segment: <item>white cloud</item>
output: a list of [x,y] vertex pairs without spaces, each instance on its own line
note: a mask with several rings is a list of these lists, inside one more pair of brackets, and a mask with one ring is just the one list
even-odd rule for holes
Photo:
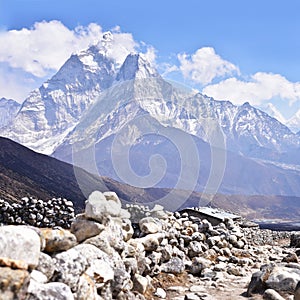
[[156,66],[156,49],[152,46],[147,46],[147,49],[145,53],[144,54],[145,59],[151,64],[151,65]]
[[246,81],[240,80],[236,78],[230,78],[222,81],[216,84],[206,86],[203,90],[203,93],[216,99],[227,99],[234,102],[236,104],[241,104],[248,101],[253,105],[260,105],[276,97],[288,100],[290,105],[297,101],[300,101],[300,82],[293,83],[287,80],[286,78],[279,74],[266,73],[262,72],[258,72],[251,76],[250,80]]
[[108,32],[104,33],[105,36],[106,34],[106,40],[104,40],[100,41],[100,45],[101,44],[105,47],[107,51],[107,55],[113,59],[120,65],[122,64],[129,53],[135,52],[139,45],[134,39],[131,33],[122,33],[119,26],[116,26],[116,27],[112,29],[112,33]]
[[160,65],[160,66],[162,70],[162,76],[166,76],[170,73],[179,71],[179,67],[175,65],[167,63],[163,63],[161,64]]
[[13,69],[8,66],[4,66],[0,62],[0,90],[1,92],[0,97],[10,98],[20,102],[24,100],[29,93],[31,91],[43,82],[43,78],[35,78],[27,73],[19,69]]
[[215,78],[233,74],[234,73],[239,73],[238,67],[231,63],[223,59],[218,55],[216,54],[214,49],[210,47],[204,47],[197,50],[194,54],[190,55],[185,54],[179,54],[178,57],[180,64],[179,68],[182,73],[184,77],[190,79],[195,82],[204,85],[211,83]]
[[17,30],[4,31],[0,32],[0,62],[5,62],[14,68],[19,68],[38,77],[42,77],[46,75],[49,70],[57,70],[73,52],[80,50],[89,46],[89,45],[102,37],[102,30],[100,26],[93,23],[86,27],[78,26],[74,30],[70,30],[58,21],[51,21],[49,22],[43,22],[35,23],[33,27],[29,29],[25,28]]
[[275,118],[282,123],[285,124],[287,120],[283,116],[281,112],[278,109],[273,103],[268,102],[261,108],[271,116]]

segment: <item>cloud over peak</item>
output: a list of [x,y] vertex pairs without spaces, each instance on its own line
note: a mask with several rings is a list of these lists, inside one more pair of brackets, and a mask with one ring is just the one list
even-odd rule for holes
[[180,64],[179,68],[185,78],[188,78],[193,81],[200,84],[205,85],[210,84],[215,78],[220,77],[227,76],[235,73],[239,73],[239,68],[230,62],[223,59],[215,52],[214,48],[210,47],[204,47],[199,49],[192,55],[188,55],[185,53],[178,55],[178,59]]
[[[20,30],[0,31],[0,63],[6,63],[12,68],[19,68],[28,73],[37,77],[43,77],[48,75],[52,71],[57,71],[72,53],[78,52],[94,44],[98,44],[103,38],[103,32],[101,26],[92,22],[87,26],[78,26],[73,29],[67,28],[64,24],[56,20],[47,22],[45,21],[35,23],[31,28],[23,28]],[[119,27],[115,27],[111,33],[113,38],[109,41],[110,43],[108,51],[108,55],[115,59],[118,63],[122,63],[130,52],[134,52],[139,45],[133,38],[132,33],[122,33]]]
[[206,86],[203,90],[204,93],[216,99],[228,99],[237,104],[241,104],[247,101],[254,105],[259,105],[272,99],[277,97],[288,101],[291,106],[295,101],[300,101],[300,82],[293,83],[289,81],[282,75],[262,72],[258,72],[251,76],[249,80],[243,80],[233,77],[227,79],[215,84]]
[[49,70],[57,70],[73,52],[78,51],[88,46],[93,41],[99,40],[103,31],[99,25],[92,23],[88,27],[79,26],[72,30],[69,29],[59,21],[54,20],[49,22],[36,22],[31,29],[25,28],[20,30],[0,31],[0,41],[1,45],[0,52],[0,62],[8,63],[13,68],[19,68],[37,77],[41,77],[46,76]]

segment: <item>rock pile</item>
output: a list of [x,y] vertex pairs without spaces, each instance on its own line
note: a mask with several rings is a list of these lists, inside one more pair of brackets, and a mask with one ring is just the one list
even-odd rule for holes
[[[242,228],[230,218],[213,227],[209,221],[185,214],[166,212],[162,206],[157,205],[153,208],[131,205],[124,210],[117,195],[112,192],[101,193],[96,191],[91,194],[86,202],[85,212],[76,216],[69,230],[61,228],[38,228],[24,225],[0,227],[0,299],[14,299],[43,300],[59,299],[63,300],[140,299],[159,299],[170,298],[178,300],[191,299],[219,299],[216,294],[209,294],[210,289],[224,290],[229,281],[235,278],[242,282],[244,277],[248,280],[254,274],[248,289],[248,296],[264,292],[266,299],[280,299],[278,292],[287,297],[292,297],[297,282],[300,277],[297,253],[292,249],[273,245],[255,245],[249,242],[247,237],[250,233],[259,235],[260,230],[256,228]],[[293,280],[282,281],[279,273],[287,274],[293,269]],[[176,287],[164,283],[168,282],[178,282]],[[259,272],[253,273],[261,268]]]
[[65,199],[59,198],[58,199],[54,198],[50,200],[46,201],[40,200],[34,198],[30,198],[24,197],[20,203],[10,203],[4,200],[0,199],[0,223],[4,224],[21,225],[31,225],[37,227],[50,227],[59,226],[63,228],[70,228],[72,221],[75,217],[73,203]]

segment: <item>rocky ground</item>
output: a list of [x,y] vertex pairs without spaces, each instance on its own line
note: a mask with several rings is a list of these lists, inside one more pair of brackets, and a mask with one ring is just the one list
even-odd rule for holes
[[261,230],[244,220],[235,221],[228,219],[215,226],[206,220],[185,214],[166,212],[163,207],[157,205],[152,209],[143,206],[131,205],[123,209],[117,195],[112,192],[93,192],[86,202],[85,212],[75,217],[71,203],[63,199],[54,199],[43,203],[35,199],[26,199],[12,210],[5,202],[0,201],[1,221],[4,225],[0,227],[0,299],[58,300],[131,299],[214,300],[223,299],[292,299],[299,300],[297,285],[300,280],[300,265],[297,258],[300,253],[300,236],[296,233]]

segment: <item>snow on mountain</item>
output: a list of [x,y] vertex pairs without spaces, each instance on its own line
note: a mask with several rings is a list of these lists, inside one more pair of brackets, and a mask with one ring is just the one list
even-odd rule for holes
[[166,126],[172,126],[183,130],[199,137],[209,142],[211,128],[217,125],[222,131],[226,139],[227,147],[231,151],[241,152],[246,155],[257,157],[264,154],[261,150],[264,148],[273,151],[285,152],[289,147],[299,147],[299,140],[286,126],[262,111],[253,107],[248,103],[238,106],[233,105],[230,101],[218,101],[200,94],[190,97],[184,97],[182,100],[164,101],[159,102],[149,98],[141,102],[141,106]]
[[143,56],[142,54],[130,54],[132,55],[128,55],[121,68],[120,69],[116,78],[117,81],[124,81],[136,79],[141,79],[153,77],[160,77],[159,73],[150,64]]
[[263,111],[264,111],[270,116],[276,119],[283,124],[287,125],[286,124],[287,120],[283,117],[279,110],[271,103],[267,103],[266,107],[263,107]]
[[[293,135],[288,128],[261,111],[254,108],[247,103],[241,106],[236,106],[227,101],[216,101],[200,94],[194,95],[179,90],[159,77],[153,77],[125,81],[104,91],[83,117],[78,125],[73,129],[54,153],[54,157],[67,161],[72,162],[92,172],[111,177],[135,186],[179,188],[185,190],[194,190],[203,191],[212,173],[213,180],[209,186],[209,192],[218,191],[224,193],[257,194],[274,194],[295,195],[300,194],[299,180],[300,173],[293,170],[285,169],[248,158],[246,153],[249,149],[238,143],[244,140],[257,144],[275,148],[279,142],[280,135],[289,134]],[[212,135],[225,140],[223,146],[230,143],[239,148],[236,152],[216,149],[220,144]],[[265,137],[252,138],[254,134],[258,135],[266,132]],[[267,132],[273,127],[276,133]],[[237,154],[244,150],[244,155]],[[264,124],[263,120],[267,120],[268,124]]]
[[11,99],[1,98],[0,101],[0,128],[1,128],[9,124],[15,117],[19,110],[21,105],[17,102]]
[[72,55],[55,75],[38,89],[32,91],[28,97],[24,102],[18,114],[9,127],[3,129],[2,136],[10,138],[36,151],[47,154],[51,154],[54,150],[62,141],[71,129],[72,130],[79,120],[81,116],[104,89],[110,87],[114,80],[116,71],[113,61],[105,56],[102,50],[95,46],[91,46],[88,50]]
[[300,128],[300,110],[299,110],[288,120],[287,121],[287,126],[294,132],[299,132]]

